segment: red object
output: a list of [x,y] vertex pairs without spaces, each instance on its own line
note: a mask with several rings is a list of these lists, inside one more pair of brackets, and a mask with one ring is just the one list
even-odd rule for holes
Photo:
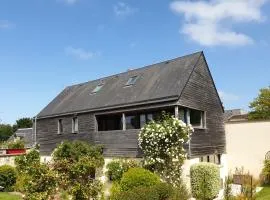
[[24,149],[6,149],[6,154],[22,154],[26,153],[26,150]]

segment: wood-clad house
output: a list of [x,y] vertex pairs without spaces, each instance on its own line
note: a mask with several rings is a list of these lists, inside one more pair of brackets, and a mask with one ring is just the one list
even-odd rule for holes
[[141,153],[138,147],[138,133],[141,127],[150,120],[157,118],[163,110],[182,119],[184,122],[192,124],[195,130],[190,143],[189,158],[211,159],[209,155],[222,155],[225,151],[225,134],[223,122],[223,107],[218,94],[206,61],[203,52],[199,52],[193,54],[151,65],[122,73],[67,87],[54,99],[37,115],[36,124],[36,141],[40,146],[40,151],[42,155],[50,155],[57,144],[64,140],[82,140],[94,144],[100,144],[104,145],[104,157],[140,157]]

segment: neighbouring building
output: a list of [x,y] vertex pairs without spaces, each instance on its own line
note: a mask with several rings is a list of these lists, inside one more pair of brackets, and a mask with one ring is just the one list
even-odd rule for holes
[[162,62],[133,70],[87,82],[66,87],[63,91],[44,108],[36,117],[36,130],[35,135],[36,141],[40,146],[40,152],[44,157],[48,156],[48,160],[55,146],[64,140],[82,140],[94,144],[100,144],[104,145],[104,155],[106,159],[117,157],[140,158],[142,155],[137,142],[139,132],[141,127],[150,120],[155,119],[159,116],[162,111],[168,112],[193,126],[195,130],[188,148],[189,158],[186,163],[186,167],[183,174],[189,175],[189,166],[193,163],[202,161],[215,162],[225,169],[225,147],[226,145],[223,118],[224,111],[212,77],[203,52],[199,52],[193,54]]
[[225,123],[226,136],[227,148],[227,154],[228,168],[232,174],[234,173],[236,168],[240,168],[243,167],[246,172],[249,172],[257,178],[258,178],[262,170],[265,158],[270,159],[270,120],[258,120],[254,121],[248,120],[248,115],[245,111],[240,113],[236,113],[228,118]]

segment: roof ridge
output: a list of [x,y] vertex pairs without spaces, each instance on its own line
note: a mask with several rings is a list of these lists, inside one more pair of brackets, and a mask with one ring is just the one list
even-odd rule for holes
[[156,62],[152,64],[148,65],[143,65],[145,66],[134,69],[123,72],[122,72],[115,74],[110,75],[96,79],[87,81],[85,82],[75,84],[67,86],[66,88],[71,88],[69,87],[84,85],[91,82],[99,81],[110,78],[111,77],[117,76],[120,75],[131,72],[139,70],[141,70],[152,67],[155,65],[158,65],[164,63],[170,62],[174,62],[178,60],[186,57],[193,56],[196,54],[200,54],[204,51],[199,51],[189,54],[185,55],[170,59],[164,61]]

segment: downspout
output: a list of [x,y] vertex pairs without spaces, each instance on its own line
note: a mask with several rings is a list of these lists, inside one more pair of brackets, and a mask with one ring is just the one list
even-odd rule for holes
[[[191,155],[191,136],[189,132],[189,136],[188,149],[188,156],[190,159]],[[186,116],[188,126],[190,123],[190,109],[187,109]]]
[[37,136],[36,138],[37,134],[37,116],[35,116],[35,121],[34,134],[34,144],[36,147],[37,141],[36,142],[37,138]]

